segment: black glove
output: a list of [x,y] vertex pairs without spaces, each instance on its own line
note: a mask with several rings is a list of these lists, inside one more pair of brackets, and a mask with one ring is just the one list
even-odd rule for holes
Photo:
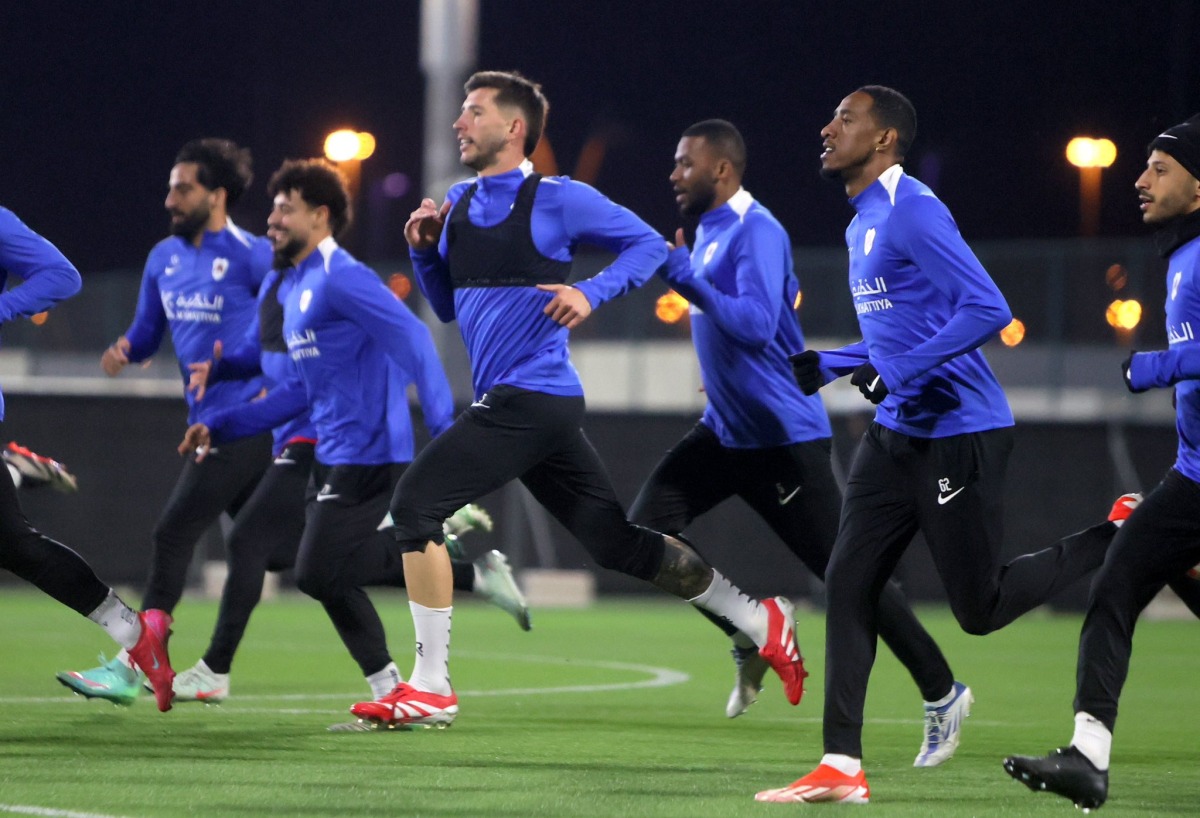
[[858,387],[860,392],[874,404],[879,404],[888,396],[889,390],[874,366],[868,362],[855,369],[851,377],[851,384]]
[[824,385],[825,381],[820,368],[820,357],[818,352],[813,350],[805,350],[805,351],[789,356],[795,379],[805,395],[813,395]]
[[1122,376],[1125,384],[1128,390],[1133,393],[1141,393],[1149,390],[1143,389],[1135,388],[1131,381],[1131,367],[1133,359],[1137,353],[1135,349],[1122,363],[1121,366]]

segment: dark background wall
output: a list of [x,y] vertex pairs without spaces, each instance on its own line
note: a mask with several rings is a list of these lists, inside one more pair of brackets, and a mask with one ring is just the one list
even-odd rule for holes
[[[65,462],[79,478],[80,492],[69,497],[42,490],[24,492],[21,499],[33,524],[81,552],[106,581],[140,587],[148,570],[152,527],[170,492],[182,462],[174,450],[184,428],[185,414],[179,399],[14,395],[8,395],[3,435]],[[1061,535],[1103,519],[1117,493],[1153,486],[1174,460],[1175,434],[1171,426],[1109,426],[1103,423],[1020,423],[1010,468],[1006,499],[1007,557],[1044,546]],[[820,587],[761,522],[735,499],[697,521],[690,532],[703,554],[748,592],[820,598]],[[621,500],[628,504],[657,460],[694,422],[693,416],[592,413],[585,428],[606,462]],[[467,542],[474,554],[492,546],[507,551],[518,567],[537,564],[528,522],[509,489],[482,500],[498,521],[493,535],[472,535]],[[898,576],[915,599],[941,600],[941,589],[924,546],[918,541],[903,561]],[[869,415],[835,417],[835,468],[844,472]],[[561,568],[594,568],[585,551],[562,529],[550,521],[555,566]],[[1109,451],[1112,439],[1124,439],[1136,467],[1140,486],[1118,486]],[[598,571],[599,591],[620,593],[649,591],[644,584],[606,571]],[[1080,605],[1085,591],[1081,585],[1061,598],[1062,605]],[[201,545],[202,557],[221,559],[220,546],[210,542]]]

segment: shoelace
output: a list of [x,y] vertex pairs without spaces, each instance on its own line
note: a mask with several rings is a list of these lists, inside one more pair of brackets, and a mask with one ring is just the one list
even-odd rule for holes
[[939,740],[942,735],[942,729],[948,719],[950,705],[946,705],[947,711],[940,713],[938,709],[926,710],[925,715],[925,740],[927,745]]

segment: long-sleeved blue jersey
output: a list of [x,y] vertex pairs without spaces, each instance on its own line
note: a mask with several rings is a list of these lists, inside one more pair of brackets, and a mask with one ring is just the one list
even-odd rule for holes
[[[439,318],[447,323],[457,317],[471,362],[476,398],[493,386],[503,384],[556,395],[582,395],[582,386],[567,353],[568,331],[542,313],[553,295],[530,286],[453,288],[448,265],[448,231],[443,231],[437,248],[411,254],[420,287]],[[533,204],[531,230],[536,249],[548,259],[569,262],[578,243],[593,244],[619,254],[611,265],[596,275],[573,286],[585,295],[593,309],[645,282],[666,258],[665,240],[629,210],[614,203],[588,185],[562,177],[542,178]],[[470,223],[483,227],[495,226],[508,216],[528,169],[519,168],[509,172],[456,183],[447,193],[447,200],[456,204],[472,184],[479,185],[467,211]]]
[[[189,422],[195,422],[199,416],[194,395],[186,389],[190,375],[187,364],[211,359],[214,341],[240,338],[253,318],[261,282],[271,266],[272,248],[265,239],[252,236],[228,221],[222,231],[206,231],[198,248],[185,238],[172,236],[158,243],[147,257],[134,319],[124,336],[130,341],[129,360],[135,362],[149,358],[158,350],[165,332],[169,327],[189,408]],[[245,402],[262,390],[260,378],[216,383],[205,394],[206,409]]]
[[947,208],[929,188],[894,165],[851,201],[857,212],[845,233],[849,254],[849,284],[864,341],[820,355],[826,378],[848,374],[869,359],[891,392],[877,408],[876,421],[886,427],[913,437],[937,438],[1012,426],[1013,418],[1005,396],[979,347],[1013,320],[1006,301],[962,237]]
[[[267,393],[298,383],[299,375],[295,365],[287,351],[281,328],[284,299],[294,282],[281,271],[273,268],[264,279],[259,292],[254,316],[244,335],[237,343],[225,343],[223,355],[219,361],[214,362],[209,379],[210,383],[231,379],[246,379],[261,374]],[[284,420],[272,429],[274,451],[278,453],[290,442],[296,440],[314,441],[318,438],[307,407],[306,397],[303,411]],[[265,307],[268,312],[278,312],[278,338],[273,338],[269,348],[264,347],[261,339],[262,329],[260,323]],[[289,407],[300,395],[292,395],[286,400]],[[279,401],[280,395],[272,397],[272,402]],[[232,431],[234,427],[227,427],[226,434]]]
[[318,439],[316,458],[326,465],[374,465],[410,462],[413,457],[412,425],[406,387],[415,381],[428,430],[436,436],[453,422],[453,399],[428,328],[388,290],[377,275],[328,238],[297,267],[284,272],[292,283],[285,283],[283,331],[298,377],[255,402],[201,417],[216,432],[228,435],[231,428],[261,431],[273,427],[308,406]]
[[742,188],[726,204],[702,215],[690,257],[685,247],[673,250],[664,271],[666,280],[691,303],[692,333],[708,403],[701,421],[715,432],[722,445],[733,448],[765,448],[830,437],[830,425],[820,397],[803,395],[794,379],[788,355],[804,348],[804,338],[793,308],[800,285],[794,273],[789,236],[773,215]]
[[[77,293],[81,287],[81,277],[76,269],[55,246],[29,228],[11,211],[0,206],[0,324],[19,316],[32,316]],[[9,274],[18,276],[26,282],[21,286],[10,290],[6,288]],[[0,394],[0,421],[4,416],[4,400]]]
[[1200,328],[1200,238],[1194,238],[1176,249],[1170,256],[1167,276],[1166,325],[1169,346],[1167,350],[1137,353],[1131,359],[1129,375],[1130,385],[1137,390],[1174,386],[1178,440],[1176,469],[1191,480],[1200,482],[1200,344],[1195,334]]

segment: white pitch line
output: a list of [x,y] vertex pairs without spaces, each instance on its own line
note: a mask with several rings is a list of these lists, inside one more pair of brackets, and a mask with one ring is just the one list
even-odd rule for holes
[[[691,679],[689,674],[673,669],[627,663],[531,655],[511,655],[460,651],[457,656],[469,659],[574,666],[650,674],[650,678],[641,681],[539,687],[456,691],[459,697],[505,696],[608,692],[664,687],[686,683]],[[365,694],[361,691],[346,693],[287,694],[259,694],[235,697],[234,702],[260,702],[264,701],[291,702],[331,699],[359,699]],[[0,697],[0,704],[60,704],[70,701],[85,703],[82,696],[58,697]],[[287,712],[291,713],[324,712],[300,710],[287,711],[271,710],[267,712]]]
[[0,804],[0,812],[29,815],[42,816],[46,818],[122,818],[117,816],[99,813],[75,811],[27,805]]

